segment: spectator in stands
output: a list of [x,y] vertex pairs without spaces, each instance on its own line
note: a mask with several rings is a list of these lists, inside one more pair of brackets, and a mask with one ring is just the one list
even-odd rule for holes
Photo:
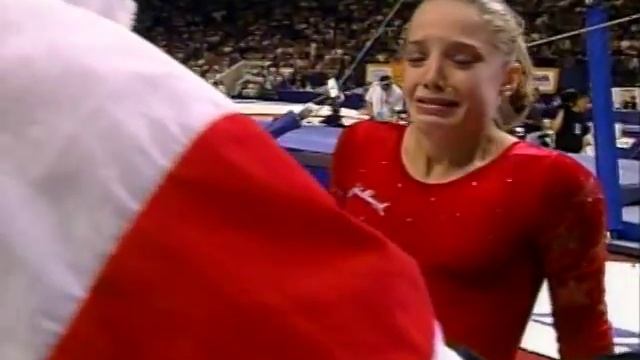
[[590,100],[588,96],[580,93],[573,89],[569,89],[564,91],[561,95],[562,103],[562,108],[552,126],[555,133],[555,143],[556,149],[566,152],[573,153],[581,153],[585,147],[589,145],[587,136],[591,131],[590,127],[587,121],[585,113],[589,110],[590,104]]
[[226,95],[228,95],[228,92],[226,87],[223,82],[218,79],[214,79],[212,83],[210,83],[222,93]]
[[[393,6],[393,2],[382,0],[339,0],[329,3],[314,1],[280,1],[275,5],[260,1],[228,2],[219,6],[218,2],[186,1],[175,2],[139,0],[143,8],[138,18],[138,31],[184,63],[205,58],[212,65],[220,66],[222,72],[242,59],[276,60],[306,74],[307,70],[324,71],[342,60],[352,59],[364,46]],[[510,4],[522,14],[527,25],[527,41],[539,40],[567,31],[576,30],[582,26],[585,6],[583,1],[527,0],[510,0]],[[614,79],[617,86],[636,86],[640,84],[639,39],[640,25],[630,22],[616,25],[611,28],[615,40],[613,49],[615,68]],[[578,69],[584,66],[584,43],[582,37],[576,36],[559,41],[542,44],[531,49],[537,63],[541,66],[560,67],[565,64]],[[372,48],[364,62],[386,61],[399,52],[404,26],[416,1],[407,1]],[[640,1],[610,1],[611,17],[618,18],[640,12]],[[355,86],[363,86],[365,77],[360,67],[356,72]],[[233,50],[236,43],[241,51]],[[326,80],[320,79],[319,83],[324,84]]]
[[258,97],[263,91],[264,85],[266,80],[262,69],[258,68],[252,68],[238,81],[236,86],[238,90],[238,95],[245,97]]
[[622,109],[625,110],[637,111],[638,110],[638,106],[637,99],[635,95],[632,95],[628,97],[630,98],[624,100],[622,105]]
[[521,125],[524,129],[525,134],[531,134],[545,130],[546,126],[544,124],[550,122],[557,117],[560,102],[555,100],[555,97],[551,96],[544,99],[538,88],[534,88],[531,100],[532,102],[529,108],[522,124],[516,124],[519,126]]
[[606,252],[604,199],[594,175],[571,157],[518,140],[503,132],[496,118],[500,104],[508,103],[515,109],[527,109],[531,99],[529,82],[532,70],[519,19],[502,0],[424,0],[414,15],[408,29],[404,65],[404,91],[410,118],[409,125],[365,121],[349,127],[343,132],[333,157],[333,192],[344,209],[384,234],[417,260],[430,290],[446,337],[451,343],[465,346],[487,360],[513,360],[543,281],[548,280],[553,307],[554,325],[558,333],[559,351],[562,359],[591,359],[613,352],[612,336],[604,299],[604,276]]
[[308,83],[306,79],[303,75],[299,73],[295,73],[293,76],[293,80],[292,85],[293,89],[306,91],[311,90],[311,88]]
[[384,75],[379,78],[379,81],[373,83],[367,93],[365,98],[367,105],[367,111],[376,119],[381,121],[394,119],[396,114],[400,111],[404,109],[404,99],[402,91],[393,81],[391,77],[387,75]]

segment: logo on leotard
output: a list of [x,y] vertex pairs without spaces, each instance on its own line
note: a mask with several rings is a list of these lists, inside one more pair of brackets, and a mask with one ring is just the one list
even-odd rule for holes
[[366,189],[360,185],[357,185],[348,192],[347,197],[351,197],[356,196],[363,200],[371,206],[377,211],[379,215],[384,216],[385,214],[385,210],[391,203],[383,203],[375,199],[375,191]]

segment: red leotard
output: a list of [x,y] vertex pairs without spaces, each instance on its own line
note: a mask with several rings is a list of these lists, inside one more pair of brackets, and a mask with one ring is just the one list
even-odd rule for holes
[[603,196],[596,180],[590,172],[574,160],[562,154],[522,142],[515,143],[490,163],[458,179],[442,184],[427,184],[417,181],[408,174],[401,161],[401,146],[406,127],[400,125],[367,121],[351,127],[344,132],[334,155],[333,176],[333,191],[345,210],[380,231],[416,259],[426,280],[440,322],[449,343],[466,346],[488,360],[512,360],[515,356],[530,314],[543,280],[548,279],[554,307],[554,317],[563,359],[589,358],[612,351],[612,338],[604,301],[605,228]]

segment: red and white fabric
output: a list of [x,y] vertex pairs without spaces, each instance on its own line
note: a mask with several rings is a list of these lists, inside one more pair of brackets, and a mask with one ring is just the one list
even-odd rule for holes
[[238,114],[232,102],[164,53],[115,22],[59,0],[0,0],[0,307],[0,360],[203,359],[454,359],[439,336],[423,281],[413,261],[376,233],[353,221],[336,207],[329,196],[250,119]]

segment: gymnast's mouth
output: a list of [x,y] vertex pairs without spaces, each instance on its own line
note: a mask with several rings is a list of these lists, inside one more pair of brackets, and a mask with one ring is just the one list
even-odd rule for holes
[[421,96],[415,98],[415,108],[418,113],[424,115],[442,117],[449,117],[460,107],[461,103],[458,101],[452,99],[439,97],[431,97]]
[[432,97],[420,96],[416,98],[416,102],[424,106],[429,106],[452,107],[456,107],[460,105],[460,102],[452,99],[439,97]]

